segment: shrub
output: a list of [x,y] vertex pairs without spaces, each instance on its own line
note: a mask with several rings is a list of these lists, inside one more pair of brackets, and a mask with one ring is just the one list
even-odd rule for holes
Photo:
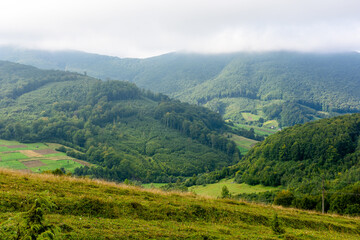
[[351,204],[347,205],[347,206],[344,212],[346,214],[351,214],[349,215],[356,214],[356,215],[360,214],[360,204]]
[[292,203],[295,198],[293,193],[288,190],[285,190],[278,192],[274,200],[274,204],[279,205],[286,207],[292,206],[291,205]]

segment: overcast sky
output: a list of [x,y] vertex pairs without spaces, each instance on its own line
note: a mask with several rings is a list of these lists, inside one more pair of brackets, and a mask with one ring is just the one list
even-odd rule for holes
[[293,50],[300,51],[355,51],[360,50],[360,0],[213,0],[26,0],[2,0],[0,4],[0,44],[10,44],[24,47],[56,50],[71,49],[123,57],[146,57],[174,51],[188,51],[206,53],[215,53],[241,51]]

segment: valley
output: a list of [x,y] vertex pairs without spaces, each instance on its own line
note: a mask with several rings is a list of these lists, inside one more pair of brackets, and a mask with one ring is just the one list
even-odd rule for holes
[[146,240],[356,240],[360,239],[360,2],[354,0],[308,1],[268,1],[264,0],[194,1],[99,0],[85,1],[3,0],[1,4],[0,25],[0,240]]
[[[285,53],[265,55],[246,55],[200,56],[171,54],[150,59],[133,61],[132,81],[146,85],[147,79],[142,74],[161,80],[163,89],[167,87],[166,81],[173,78],[173,72],[163,73],[163,66],[172,61],[176,69],[180,57],[189,61],[181,67],[194,70],[202,60],[214,65],[213,72],[206,72],[207,66],[203,65],[204,72],[196,76],[200,82],[194,82],[191,72],[182,73],[183,69],[178,69],[179,84],[169,95],[188,102],[182,102],[166,95],[139,88],[133,82],[113,80],[102,81],[86,74],[56,70],[44,70],[16,63],[0,61],[0,166],[3,179],[18,179],[15,189],[23,189],[18,193],[6,190],[9,183],[2,179],[1,190],[4,194],[0,218],[4,236],[9,236],[16,232],[14,222],[6,220],[16,218],[16,222],[24,225],[24,217],[37,203],[29,195],[52,201],[57,206],[54,210],[45,206],[46,222],[54,226],[57,236],[90,239],[112,238],[119,233],[126,239],[132,234],[139,240],[153,236],[160,238],[236,238],[257,239],[258,233],[269,239],[287,238],[292,239],[336,239],[341,235],[354,240],[359,236],[357,217],[360,213],[359,190],[359,149],[360,124],[356,91],[358,82],[343,78],[344,91],[336,86],[337,74],[331,76],[331,84],[319,96],[313,93],[324,84],[310,77],[303,83],[315,87],[309,91],[297,86],[298,91],[313,92],[306,101],[283,79],[289,79],[289,73],[271,65],[275,58],[282,67],[291,55],[297,61],[288,67],[299,77],[290,81],[303,81],[302,72],[296,68],[314,56]],[[348,57],[357,59],[356,55],[347,54],[323,60],[320,56],[320,65]],[[282,228],[273,230],[271,223],[278,214]],[[41,186],[29,194],[33,181],[37,180]],[[72,194],[75,181],[79,186],[80,197]],[[329,232],[329,227],[339,230],[333,236]],[[351,222],[346,222],[344,217],[332,214],[348,215]],[[71,174],[74,178],[63,177],[64,172]],[[344,64],[344,69],[353,68],[352,64]],[[271,78],[273,83],[266,83],[264,78]],[[59,219],[66,225],[55,225]],[[157,72],[152,68],[154,61],[157,65]],[[136,65],[141,64],[142,70],[138,72]],[[217,229],[211,227],[214,222],[218,223]],[[13,207],[19,202],[25,202],[19,207]],[[140,225],[149,226],[145,232]],[[60,178],[63,186],[57,185]],[[325,214],[320,213],[322,206]],[[90,179],[102,179],[110,182]],[[19,170],[23,173],[8,170]]]
[[131,81],[141,88],[168,95],[179,100],[204,106],[222,115],[225,120],[230,120],[235,123],[249,124],[248,113],[257,115],[251,122],[260,125],[269,121],[276,121],[275,126],[284,127],[346,113],[359,112],[359,106],[359,70],[360,54],[356,52],[334,53],[303,53],[282,51],[278,52],[216,54],[212,55],[184,53],[171,53],[145,59],[127,58],[119,58],[73,51],[48,52],[44,51],[15,49],[10,47],[2,47],[0,53],[0,59],[33,65],[45,69],[56,69],[84,73],[104,80],[109,79]]
[[241,156],[234,142],[221,135],[227,127],[219,115],[205,108],[184,103],[170,99],[164,95],[141,90],[131,83],[118,81],[108,81],[104,82],[84,75],[74,73],[48,70],[41,70],[33,67],[7,62],[0,62],[0,80],[2,84],[0,90],[0,112],[2,116],[0,120],[0,139],[15,140],[22,142],[53,142],[64,145],[71,150],[65,152],[72,157],[95,164],[74,169],[74,173],[81,176],[89,176],[111,180],[122,181],[126,179],[135,179],[145,182],[170,182],[199,173],[222,168],[236,163]]

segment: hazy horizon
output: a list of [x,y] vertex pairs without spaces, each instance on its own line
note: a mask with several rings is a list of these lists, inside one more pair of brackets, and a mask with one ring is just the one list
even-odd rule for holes
[[169,54],[185,54],[206,55],[211,56],[220,55],[243,54],[241,53],[248,54],[255,54],[278,53],[288,53],[311,54],[337,54],[356,53],[360,53],[360,51],[315,51],[317,50],[311,51],[287,50],[271,50],[253,51],[245,50],[241,51],[225,52],[217,52],[219,53],[188,51],[184,50],[160,53],[156,55],[143,57],[139,56],[133,56],[135,57],[128,56],[124,57],[111,54],[105,54],[97,52],[85,51],[77,49],[50,49],[36,48],[26,47],[18,45],[0,44],[0,48],[6,48],[11,49],[17,51],[17,50],[22,51],[38,51],[46,53],[74,53],[79,52],[77,53],[91,54],[110,57],[123,58],[144,59],[156,57]]
[[348,52],[360,50],[360,17],[358,13],[360,2],[354,0],[302,1],[270,0],[240,0],[208,1],[202,0],[190,1],[158,0],[150,1],[142,0],[122,1],[108,0],[72,1],[68,0],[60,1],[36,0],[32,1],[16,0],[2,2],[2,13],[0,17],[0,45],[12,45],[30,49],[51,50],[73,50],[120,57],[144,58],[172,52],[188,52],[209,54],[243,52],[282,51],[311,52]]

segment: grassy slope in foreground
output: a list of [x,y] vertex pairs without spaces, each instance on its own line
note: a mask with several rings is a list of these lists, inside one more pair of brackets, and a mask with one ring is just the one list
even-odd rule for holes
[[54,170],[58,168],[64,168],[66,171],[73,172],[75,168],[83,166],[84,162],[73,158],[68,156],[64,153],[56,151],[55,148],[61,146],[60,144],[50,143],[45,144],[43,143],[22,143],[15,141],[9,141],[0,139],[0,167],[5,168],[20,170],[30,171],[34,172],[38,172],[50,170]]
[[[50,198],[56,204],[56,208],[44,216],[49,223],[57,226],[59,230],[57,234],[57,239],[183,239],[187,238],[194,239],[307,239],[359,239],[360,219],[331,215],[322,215],[317,213],[252,204],[230,200],[219,200],[201,197],[191,194],[185,194],[147,190],[105,182],[49,175],[31,174],[0,169],[1,202],[0,207],[0,237],[6,240],[5,234],[15,234],[18,220],[22,225],[20,213],[28,210],[32,202],[41,195]],[[276,211],[282,226],[286,232],[281,236],[274,234],[269,223]]]

